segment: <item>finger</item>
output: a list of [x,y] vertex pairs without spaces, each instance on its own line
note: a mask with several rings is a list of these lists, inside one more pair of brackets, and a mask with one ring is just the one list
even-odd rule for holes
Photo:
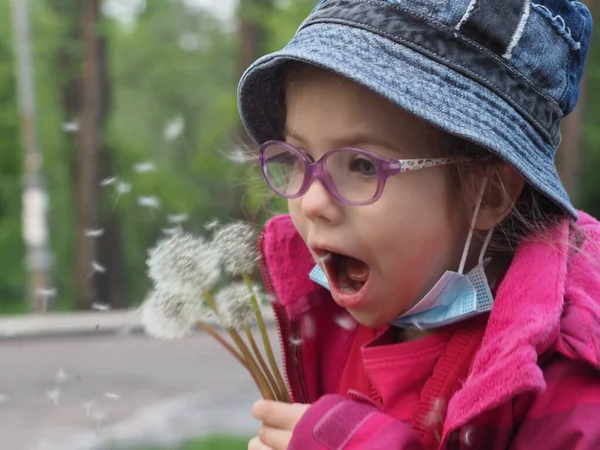
[[296,425],[309,405],[297,404],[292,404],[263,400],[259,400],[253,405],[252,412],[255,418],[269,426],[289,430],[293,430]]
[[264,424],[259,427],[259,439],[262,444],[265,445],[274,450],[287,450],[290,441],[292,436],[292,432],[293,431],[270,427]]
[[249,441],[248,450],[274,450],[272,449],[261,442],[260,438],[257,436],[255,437]]

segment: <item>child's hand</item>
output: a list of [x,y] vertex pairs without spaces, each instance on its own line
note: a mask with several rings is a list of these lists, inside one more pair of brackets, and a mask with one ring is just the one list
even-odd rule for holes
[[264,400],[260,400],[255,403],[252,408],[252,413],[255,418],[262,422],[260,427],[258,436],[252,439],[249,444],[248,450],[286,450],[291,439],[294,428],[310,405],[304,404],[291,404]]

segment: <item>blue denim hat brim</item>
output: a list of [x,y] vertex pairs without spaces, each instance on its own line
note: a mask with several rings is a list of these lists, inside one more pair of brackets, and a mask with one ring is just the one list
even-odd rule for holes
[[407,47],[374,33],[350,26],[338,24],[318,23],[301,29],[284,49],[259,59],[243,74],[238,91],[238,105],[243,123],[251,137],[258,143],[281,136],[285,118],[285,108],[283,100],[284,81],[282,64],[288,61],[299,61],[332,71],[363,85],[416,116],[450,133],[474,142],[490,150],[509,163],[525,177],[528,182],[574,218],[578,216],[559,178],[554,161],[554,148],[511,106],[493,92],[475,81]]

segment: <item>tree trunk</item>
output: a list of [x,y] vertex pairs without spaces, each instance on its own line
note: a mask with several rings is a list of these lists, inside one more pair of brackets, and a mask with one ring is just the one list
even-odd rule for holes
[[99,62],[100,51],[99,46],[98,28],[100,17],[100,0],[86,0],[83,4],[81,17],[82,23],[83,63],[83,77],[81,85],[82,115],[77,163],[77,274],[76,305],[78,309],[89,309],[96,300],[96,292],[93,277],[103,275],[102,271],[95,273],[93,266],[96,261],[96,241],[86,236],[86,231],[97,227],[99,200],[100,129],[101,125],[101,82]]
[[[98,260],[108,268],[106,273],[95,278],[98,297],[103,302],[109,303],[113,309],[126,307],[124,291],[125,281],[123,266],[123,250],[119,217],[117,213],[112,206],[112,201],[108,201],[106,208],[103,208],[99,226],[104,230],[104,234],[97,241]],[[102,37],[100,41],[99,61],[101,110],[101,125],[104,125],[111,109],[111,94],[107,52],[108,52],[106,38]],[[108,146],[102,145],[101,149],[100,180],[115,175],[115,168],[113,163],[112,152]]]

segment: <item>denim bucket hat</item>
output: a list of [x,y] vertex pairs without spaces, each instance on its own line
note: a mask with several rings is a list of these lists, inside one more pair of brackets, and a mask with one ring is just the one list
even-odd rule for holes
[[592,28],[592,19],[587,7],[574,0],[490,0],[322,0],[303,23],[285,48],[261,58],[251,65],[242,76],[238,90],[238,104],[242,120],[249,135],[258,143],[281,137],[285,121],[284,88],[285,62],[297,61],[330,70],[363,85],[416,116],[450,133],[474,142],[492,151],[513,166],[538,190],[576,219],[577,214],[559,178],[554,161],[555,154],[561,140],[560,122],[576,105]]

